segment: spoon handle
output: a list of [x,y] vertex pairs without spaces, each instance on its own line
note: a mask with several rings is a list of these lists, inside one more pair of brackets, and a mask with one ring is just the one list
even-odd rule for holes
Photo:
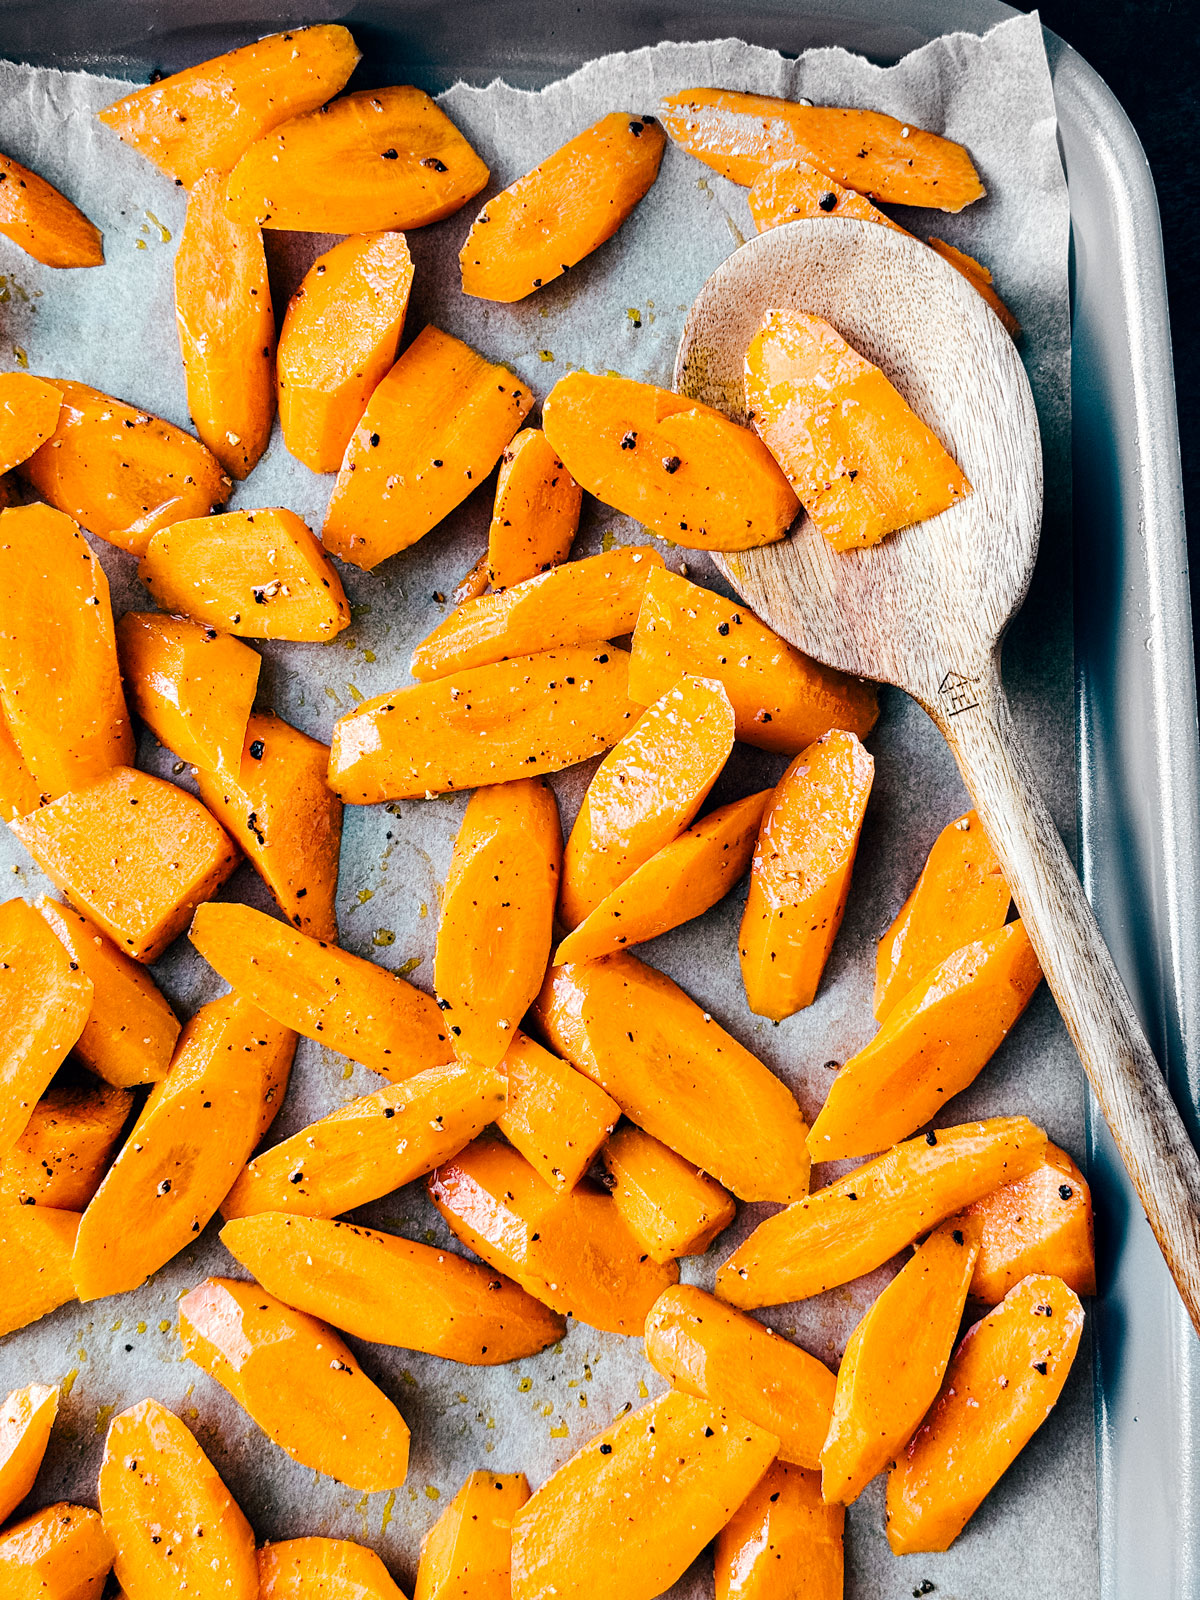
[[1045,803],[1013,722],[996,664],[971,685],[978,702],[948,714],[941,708],[931,708],[953,752],[987,834],[999,858],[1046,977],[1194,1327],[1200,1332],[1200,1162]]

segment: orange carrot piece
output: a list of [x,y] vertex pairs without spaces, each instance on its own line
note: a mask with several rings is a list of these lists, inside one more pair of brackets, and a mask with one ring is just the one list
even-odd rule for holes
[[996,313],[1013,339],[1020,337],[1021,324],[995,291],[991,272],[976,259],[939,238],[930,237],[928,243],[930,247],[969,282]]
[[1036,1273],[1060,1277],[1077,1295],[1091,1297],[1097,1293],[1092,1200],[1087,1180],[1067,1152],[1048,1143],[1043,1163],[1024,1177],[984,1195],[950,1220],[978,1244],[979,1250],[969,1296],[986,1305],[996,1305],[1022,1278]]
[[228,172],[249,145],[288,118],[317,108],[343,88],[361,56],[348,29],[336,24],[321,24],[271,35],[140,88],[96,114],[98,118],[147,159],[189,188],[210,168]]
[[532,406],[533,394],[506,369],[491,362],[463,342],[427,325],[375,388],[352,435],[326,511],[321,538],[329,551],[366,571],[422,538],[470,494],[491,470]]
[[939,1395],[926,1420],[890,1474],[887,1489],[887,1536],[894,1554],[940,1551],[949,1548],[980,1504],[1053,1409],[1073,1363],[1083,1329],[1083,1309],[1075,1293],[1054,1276],[1030,1276],[1018,1283],[998,1306],[970,1329],[952,1358]]
[[542,429],[530,428],[518,432],[502,454],[490,527],[486,561],[488,581],[497,592],[546,571],[566,560],[577,532],[583,492],[558,457]]
[[717,1272],[716,1293],[743,1310],[806,1298],[870,1273],[955,1212],[999,1186],[1024,1176],[1040,1164],[1046,1147],[1045,1132],[1020,1116],[998,1118],[938,1130],[931,1144],[925,1137],[907,1141],[762,1222]]
[[405,1600],[402,1590],[394,1583],[376,1552],[348,1540],[310,1536],[265,1544],[258,1550],[259,1600],[374,1600]]
[[753,184],[748,197],[750,212],[759,233],[798,219],[836,216],[871,222],[902,232],[907,232],[863,196],[841,185],[806,159],[792,159],[763,169]]
[[82,1212],[100,1185],[133,1105],[132,1093],[104,1085],[89,1087],[51,1086],[37,1103],[23,1133],[0,1161],[0,1204],[36,1204],[67,1211]]
[[28,1325],[77,1297],[71,1271],[72,1256],[80,1215],[43,1206],[5,1205],[0,1206],[0,1271],[7,1286],[3,1305],[0,1309],[0,1337]]
[[683,1256],[704,1254],[718,1234],[733,1221],[736,1209],[733,1198],[713,1179],[638,1128],[628,1125],[609,1138],[602,1153],[613,1200],[628,1229],[654,1260],[661,1263]]
[[878,705],[875,686],[841,674],[803,656],[744,607],[661,567],[649,573],[634,634],[630,663],[630,695],[641,704],[650,704],[686,674],[716,679],[724,685],[735,713],[737,740],[792,756],[835,727],[865,738],[877,721]]
[[194,182],[174,263],[176,320],[186,384],[188,409],[199,436],[233,479],[244,479],[266,450],[275,410],[274,358],[275,328],[265,254],[259,228],[231,217],[225,204],[223,172],[213,169]]
[[612,1096],[630,1120],[746,1200],[792,1200],[808,1193],[809,1163],[804,1141],[808,1130],[790,1090],[757,1059],[663,974],[622,953],[599,961],[552,969],[535,1007],[540,1025],[552,1047]]
[[540,1487],[512,1522],[511,1600],[651,1600],[677,1580],[762,1478],[777,1451],[778,1440],[746,1420],[688,1395],[670,1392],[618,1420],[588,1442]]
[[62,391],[62,405],[54,435],[19,467],[19,474],[47,501],[103,540],[140,556],[157,530],[181,519],[203,517],[227,500],[233,487],[218,461],[197,438],[170,424],[87,385],[57,378],[54,385]]
[[243,998],[231,993],[202,1007],[185,1027],[168,1076],[155,1086],[122,1150],[82,1217],[72,1266],[77,1293],[84,1302],[136,1288],[198,1236],[216,1212],[257,1142],[269,1091],[287,1076],[295,1046],[295,1034],[271,1021]]
[[51,268],[83,268],[103,265],[104,257],[101,231],[70,200],[51,184],[10,157],[0,154],[0,232],[36,260]]
[[0,821],[10,822],[33,811],[42,803],[43,794],[32,773],[24,762],[4,719],[2,697],[0,697]]
[[854,734],[833,729],[794,758],[766,806],[754,854],[749,890],[739,933],[739,952],[748,1005],[753,1012],[779,1021],[812,1004],[843,917],[862,824],[874,774],[874,761]]
[[529,1499],[529,1488],[524,1473],[494,1474],[483,1470],[470,1473],[451,1503],[422,1541],[413,1600],[510,1600],[511,1520]]
[[531,778],[477,788],[468,802],[455,842],[443,895],[434,966],[434,984],[457,1057],[495,1068],[505,1056],[519,1022],[539,992],[549,960],[562,859],[561,831],[555,794],[544,780]]
[[27,1387],[10,1392],[0,1406],[0,1524],[6,1522],[32,1489],[46,1451],[59,1403],[60,1388],[32,1382]]
[[963,947],[1003,926],[1012,899],[1000,864],[973,809],[946,826],[935,841],[915,887],[877,946],[874,1011],[880,1023],[930,970]]
[[505,1104],[505,1081],[495,1070],[470,1063],[455,1062],[427,1069],[404,1082],[347,1103],[248,1162],[220,1208],[227,1220],[267,1211],[317,1217],[335,1217],[403,1187],[453,1157],[492,1122]]
[[451,595],[451,602],[454,607],[479,598],[486,590],[488,586],[487,555],[485,550],[455,586]]
[[210,1277],[179,1300],[178,1327],[183,1353],[225,1389],[263,1431],[294,1461],[367,1494],[396,1488],[405,1481],[409,1455],[409,1430],[396,1407],[363,1371],[342,1339],[327,1325],[280,1302],[255,1283]]
[[228,1222],[221,1232],[222,1242],[268,1291],[295,1308],[326,1321],[361,1340],[420,1351],[471,1365],[497,1365],[532,1355],[564,1336],[564,1321],[514,1283],[478,1263],[413,1241],[337,1221],[265,1213]]
[[843,1508],[823,1502],[819,1475],[777,1460],[719,1533],[715,1549],[715,1600],[815,1600],[842,1600],[844,1589]]
[[277,359],[279,416],[285,442],[291,454],[316,473],[336,472],[373,391],[395,362],[413,278],[413,263],[403,234],[385,231],[351,236],[317,258],[290,300],[279,337]]
[[8,1528],[0,1538],[0,1589],[14,1600],[99,1600],[113,1562],[113,1545],[99,1515],[91,1509],[60,1502],[35,1513]]
[[194,946],[228,983],[278,1022],[399,1082],[426,1068],[446,1064],[453,1054],[436,1002],[394,972],[309,936],[243,904],[213,903],[199,909],[188,934]]
[[578,370],[557,381],[543,407],[543,426],[549,442],[579,485],[602,501],[637,520],[676,546],[739,551],[782,539],[800,508],[796,497],[768,449],[749,428],[739,426],[719,412],[688,397],[619,376],[597,376]]
[[1011,922],[949,956],[900,1002],[871,1041],[846,1062],[836,1077],[808,1138],[812,1159],[822,1161],[870,1154],[897,1143],[935,1116],[948,1100],[972,1083],[1021,1016],[1041,980],[1041,969],[1022,921]]
[[734,738],[734,718],[729,699],[720,683],[709,679],[685,677],[650,707],[605,758],[590,783],[565,849],[559,915],[566,927],[575,928],[619,886],[689,826],[731,754]]
[[25,461],[55,432],[62,403],[62,390],[49,381],[24,371],[0,373],[0,475]]
[[614,111],[598,120],[485,204],[459,253],[463,293],[490,301],[506,303],[517,302],[562,275],[614,235],[656,180],[667,139],[656,119]]
[[139,577],[162,607],[193,617],[208,626],[250,639],[280,639],[298,642],[327,642],[350,624],[350,610],[339,576],[314,536],[297,514],[284,508],[268,508],[176,522],[152,536],[139,565]]
[[648,547],[626,547],[566,563],[495,593],[461,603],[414,651],[409,670],[418,681],[430,681],[456,672],[522,655],[626,635],[634,628],[649,572],[662,565],[662,557]]
[[986,193],[967,151],[959,144],[876,111],[807,105],[767,96],[713,88],[693,88],[666,97],[665,127],[671,139],[736,184],[752,185],[765,169],[783,160],[804,159],[845,186],[884,202],[958,211]]
[[0,1158],[13,1148],[27,1125],[38,1101],[82,1031],[92,1005],[93,985],[86,973],[79,971],[42,917],[22,899],[15,898],[0,905]]
[[972,492],[970,483],[940,442],[879,369],[853,349],[828,322],[805,312],[770,310],[752,341],[745,357],[746,404],[755,428],[782,468],[811,519],[833,548],[840,551],[874,544],[893,531],[938,515]]
[[450,216],[483,188],[489,179],[488,168],[445,114],[425,92],[410,86],[394,86],[348,94],[327,107],[291,118],[248,146],[229,177],[228,196],[232,211],[263,227],[325,233],[348,233],[418,228]]
[[518,1030],[500,1068],[507,1081],[507,1101],[493,1120],[512,1145],[553,1189],[573,1188],[580,1180],[621,1115],[620,1107],[599,1086]]
[[348,802],[358,804],[413,798],[551,773],[599,755],[617,743],[640,710],[627,696],[628,654],[616,646],[570,646],[456,673],[432,683],[409,686],[365,702],[334,723],[329,779],[332,789]]
[[114,1544],[116,1579],[131,1597],[185,1593],[201,1600],[259,1600],[253,1530],[188,1427],[156,1401],[149,1398],[117,1415],[109,1426],[99,1476],[99,1500],[105,1527]]
[[32,505],[0,511],[0,614],[5,618],[0,640],[0,682],[5,724],[23,763],[41,792],[53,799],[103,776],[114,764],[133,761],[134,739],[120,681],[108,582],[102,567],[73,520],[48,506]]
[[652,1366],[676,1388],[739,1414],[778,1438],[780,1459],[804,1467],[815,1468],[828,1430],[836,1383],[834,1374],[821,1361],[756,1320],[730,1308],[698,1287],[681,1285],[666,1290],[652,1308],[645,1324],[645,1353]]
[[281,911],[296,927],[315,938],[336,943],[338,936],[335,908],[342,823],[342,804],[325,783],[330,749],[272,714],[252,714],[247,721],[239,764],[225,773],[201,769],[196,773],[201,799],[245,849],[248,859],[270,889]]
[[876,1300],[852,1333],[841,1364],[828,1436],[821,1453],[822,1493],[829,1503],[852,1504],[876,1475],[901,1455],[937,1395],[957,1337],[978,1247],[949,1222],[930,1235]]

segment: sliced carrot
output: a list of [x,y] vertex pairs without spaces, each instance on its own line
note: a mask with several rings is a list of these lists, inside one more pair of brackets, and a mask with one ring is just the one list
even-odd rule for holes
[[166,1075],[181,1026],[172,1009],[144,968],[125,954],[85,916],[69,906],[42,895],[36,906],[79,969],[93,982],[92,1008],[74,1048],[76,1055],[88,1069],[114,1087],[125,1088],[157,1081]]
[[279,507],[176,522],[152,536],[139,566],[139,577],[161,606],[241,637],[325,643],[349,625],[350,611],[338,573],[305,523],[294,512]]
[[469,1365],[496,1365],[532,1355],[563,1337],[564,1321],[514,1283],[478,1263],[413,1241],[340,1222],[265,1213],[228,1222],[220,1235],[230,1252],[273,1294],[295,1308],[326,1320],[359,1339],[421,1351]]
[[759,233],[798,219],[836,216],[871,222],[902,232],[907,232],[863,196],[837,182],[806,159],[791,159],[763,169],[754,182],[748,197],[750,212]]
[[23,371],[0,373],[0,475],[25,461],[55,432],[62,403],[62,390],[47,380]]
[[662,558],[649,547],[627,547],[569,562],[491,594],[461,603],[414,651],[409,670],[418,681],[429,681],[463,670],[522,655],[622,636],[633,631],[649,572],[662,565]]
[[939,1395],[926,1420],[889,1476],[887,1491],[887,1537],[894,1554],[947,1550],[987,1495],[1053,1409],[1072,1366],[1083,1328],[1083,1309],[1075,1293],[1054,1276],[1030,1276],[1018,1283],[995,1309],[971,1328],[952,1358]]
[[322,24],[271,35],[140,88],[97,114],[100,121],[170,176],[190,188],[208,168],[229,171],[249,144],[291,116],[319,107],[344,86],[361,56],[348,29],[336,24]]
[[732,1197],[714,1180],[643,1131],[630,1125],[621,1129],[608,1140],[602,1152],[613,1201],[631,1233],[655,1261],[662,1263],[683,1256],[703,1254],[734,1217],[736,1208]]
[[88,1088],[58,1085],[50,1087],[37,1103],[23,1133],[0,1161],[0,1204],[36,1204],[81,1213],[99,1187],[131,1110],[134,1098],[129,1091],[100,1085]]
[[621,1115],[620,1107],[596,1084],[518,1030],[500,1068],[507,1080],[507,1100],[493,1120],[508,1140],[551,1188],[573,1188],[580,1180]]
[[10,157],[0,154],[0,232],[36,260],[51,268],[82,268],[103,265],[104,257],[101,231],[54,186]]
[[566,927],[575,928],[621,884],[689,826],[729,758],[734,740],[734,717],[727,694],[716,680],[685,677],[650,707],[604,759],[588,787],[565,849],[559,915]]
[[82,383],[57,378],[54,385],[62,391],[62,405],[54,435],[19,467],[19,473],[46,500],[104,541],[141,556],[155,531],[181,519],[202,517],[227,500],[233,486],[215,457],[192,434]]
[[933,250],[959,272],[994,310],[1012,337],[1020,337],[1021,324],[995,291],[991,272],[973,257],[936,237],[929,237],[928,244]]
[[0,640],[0,682],[5,724],[23,763],[42,792],[52,799],[100,777],[116,763],[133,761],[134,739],[120,681],[108,582],[102,567],[72,519],[46,506],[31,505],[0,512],[0,614],[5,618]]
[[186,926],[197,906],[211,897],[235,868],[239,856],[235,845],[202,805],[187,792],[163,780],[129,767],[117,766],[89,787],[74,791],[10,826],[46,874],[121,949],[140,962],[153,962]]
[[403,1484],[408,1468],[409,1430],[396,1407],[363,1371],[342,1339],[327,1325],[280,1302],[256,1284],[211,1277],[179,1300],[179,1335],[184,1354],[224,1388],[278,1447],[298,1463],[368,1494]]
[[746,403],[753,425],[779,463],[811,519],[836,551],[873,545],[893,531],[938,515],[972,492],[970,482],[940,442],[879,369],[853,349],[827,321],[802,311],[770,310],[745,355]]
[[335,907],[342,826],[342,804],[326,784],[329,748],[271,714],[252,714],[248,720],[239,764],[230,773],[200,769],[195,775],[202,800],[245,849],[248,859],[270,889],[281,911],[296,927],[318,939],[336,943],[338,935]]
[[265,1544],[258,1550],[259,1600],[366,1600],[406,1600],[402,1592],[393,1581],[379,1556],[373,1550],[347,1540],[312,1536]]
[[559,380],[542,406],[545,435],[576,481],[603,502],[636,519],[676,546],[741,551],[781,539],[799,511],[799,502],[767,448],[749,428],[739,426],[719,412],[685,396],[619,376],[597,376],[578,370]]
[[937,1395],[956,1340],[977,1254],[977,1246],[949,1222],[930,1235],[876,1300],[852,1334],[841,1363],[829,1433],[821,1453],[822,1493],[829,1503],[852,1504],[877,1474],[900,1456]]
[[85,1302],[136,1288],[199,1235],[216,1212],[257,1142],[268,1091],[289,1071],[296,1035],[272,1022],[247,1001],[232,993],[202,1007],[185,1027],[168,1076],[154,1088],[119,1156],[84,1213],[76,1243],[73,1270],[78,1295]]
[[224,201],[225,176],[220,170],[210,170],[194,182],[174,263],[175,307],[189,411],[199,436],[235,480],[245,478],[267,448],[275,409],[274,357],[275,327],[262,235],[257,227],[231,217]]
[[614,235],[656,180],[666,140],[656,119],[615,112],[602,117],[485,204],[459,253],[463,293],[487,300],[508,303],[520,300],[562,275]]
[[38,1101],[82,1031],[92,1005],[93,985],[86,973],[79,971],[42,917],[22,899],[15,898],[0,905],[0,1159],[12,1148],[28,1124]]
[[836,1383],[834,1374],[815,1357],[751,1317],[733,1310],[698,1287],[681,1285],[666,1290],[652,1308],[645,1325],[645,1353],[648,1360],[677,1389],[725,1407],[779,1438],[779,1458],[803,1467],[816,1468],[829,1425]]
[[501,457],[486,558],[488,581],[498,591],[541,573],[566,560],[577,532],[583,492],[564,466],[542,430],[530,427],[517,433]]
[[457,1237],[492,1267],[507,1274],[543,1304],[598,1329],[639,1336],[649,1310],[662,1290],[677,1279],[677,1267],[652,1261],[610,1197],[585,1180],[569,1190],[551,1189],[515,1150],[496,1140],[480,1139],[438,1168],[426,1182],[436,1207]]
[[113,1562],[113,1546],[100,1516],[91,1509],[59,1502],[10,1526],[0,1538],[0,1588],[14,1600],[99,1600]]
[[474,1470],[468,1476],[451,1503],[422,1541],[413,1600],[505,1600],[510,1598],[511,1522],[529,1498],[529,1488],[524,1473],[500,1474]]
[[59,1403],[60,1388],[32,1382],[27,1387],[10,1392],[0,1406],[0,1523],[6,1522],[32,1489],[46,1451]]
[[[823,1502],[819,1474],[777,1460],[720,1532],[715,1545],[715,1600],[794,1600],[801,1592],[805,1600],[842,1600],[844,1588],[843,1508]],[[803,1590],[796,1588],[797,1576],[802,1573]]]
[[972,1083],[1021,1016],[1041,980],[1041,969],[1022,921],[1013,921],[952,954],[916,985],[889,1015],[876,1037],[847,1061],[835,1078],[808,1138],[812,1159],[822,1161],[872,1154],[900,1141],[935,1116],[948,1100]]
[[347,233],[418,228],[453,214],[488,183],[489,170],[456,127],[427,94],[412,86],[392,86],[346,95],[327,107],[290,118],[246,148],[229,177],[228,194],[231,210],[263,227],[325,233]]
[[625,954],[551,970],[535,1008],[541,1027],[554,1049],[609,1093],[631,1120],[745,1200],[790,1200],[808,1193],[809,1164],[804,1142],[807,1129],[792,1094],[782,1082],[667,977]]
[[0,1314],[0,1337],[30,1324],[57,1308],[77,1298],[71,1271],[72,1256],[80,1215],[43,1206],[0,1205],[0,1271],[7,1288]]
[[466,602],[477,599],[485,592],[488,586],[487,553],[485,550],[454,587],[451,596],[451,603],[455,608]]
[[950,1220],[978,1244],[979,1252],[970,1286],[971,1299],[990,1305],[996,1304],[1023,1278],[1035,1273],[1059,1277],[1081,1297],[1097,1294],[1092,1199],[1087,1181],[1068,1153],[1053,1144],[1047,1144],[1044,1163],[1025,1176],[980,1198]]
[[965,147],[877,111],[806,105],[773,97],[715,88],[694,88],[665,97],[665,127],[672,140],[718,172],[743,185],[753,184],[764,169],[784,160],[805,159],[849,188],[884,202],[958,211],[986,193]]
[[865,738],[879,717],[875,685],[846,676],[805,657],[766,626],[747,609],[664,568],[655,568],[648,576],[634,634],[630,664],[630,697],[649,705],[686,674],[716,679],[724,685],[735,713],[737,740],[792,756],[835,727]]
[[424,328],[374,390],[348,444],[326,512],[321,536],[326,547],[345,561],[367,570],[418,541],[468,496],[489,473],[534,403],[529,387],[461,341],[430,325]]
[[495,1119],[505,1103],[505,1080],[494,1070],[469,1063],[455,1062],[427,1069],[404,1082],[347,1103],[248,1162],[220,1208],[227,1219],[268,1211],[318,1217],[335,1217],[403,1187],[453,1157]]
[[617,1421],[582,1447],[542,1485],[512,1522],[511,1600],[650,1600],[670,1587],[733,1514],[771,1465],[779,1440],[744,1419],[691,1396],[671,1392]]
[[258,653],[238,640],[188,618],[147,612],[126,612],[115,629],[121,668],[134,710],[159,741],[183,761],[202,768],[219,770],[235,778],[241,769],[244,738],[257,687],[261,663]]
[[290,300],[280,334],[277,356],[279,414],[285,442],[290,453],[316,473],[336,472],[372,392],[394,363],[404,323],[413,274],[412,260],[403,234],[385,231],[351,236],[317,258]]
[[739,933],[741,969],[749,1008],[777,1022],[812,1004],[842,920],[864,815],[874,776],[874,761],[853,733],[833,729],[793,759],[766,807],[754,853],[749,889]]
[[258,1584],[253,1532],[240,1509],[188,1427],[155,1400],[148,1399],[118,1414],[109,1426],[99,1476],[99,1500],[105,1527],[115,1547],[115,1568],[118,1581],[131,1597],[185,1593],[203,1600],[258,1600]]
[[935,1134],[905,1142],[761,1223],[718,1271],[716,1291],[727,1302],[746,1309],[807,1298],[871,1272],[949,1216],[999,1186],[1024,1176],[1040,1164],[1046,1147],[1045,1132],[1019,1115],[941,1129]]
[[395,973],[302,933],[247,905],[214,903],[200,909],[189,932],[192,944],[228,983],[281,1024],[398,1081],[451,1060],[453,1053],[436,1002]]
[[334,792],[355,805],[411,798],[551,773],[599,755],[617,743],[640,710],[627,696],[628,654],[616,646],[566,647],[460,672],[427,685],[413,685],[367,701],[334,723],[329,780]]
[[880,1023],[930,970],[960,949],[1004,925],[1011,899],[1002,868],[973,809],[946,826],[935,840],[916,885],[877,947],[874,1009]]
[[42,802],[43,796],[37,781],[23,760],[4,718],[2,696],[0,696],[0,821],[10,822],[36,809]]

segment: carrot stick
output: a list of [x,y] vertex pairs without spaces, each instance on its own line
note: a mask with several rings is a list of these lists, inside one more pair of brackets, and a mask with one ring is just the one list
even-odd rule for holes
[[529,1486],[523,1473],[500,1474],[474,1470],[468,1476],[451,1503],[422,1541],[413,1600],[459,1600],[466,1595],[477,1595],[482,1600],[498,1600],[510,1592],[511,1520],[529,1498]]
[[835,216],[871,222],[902,232],[907,232],[864,197],[841,185],[807,160],[796,158],[763,169],[753,184],[748,197],[749,208],[759,234],[796,219]]
[[265,1544],[258,1549],[259,1600],[334,1600],[349,1593],[356,1600],[405,1600],[401,1590],[392,1580],[379,1556],[372,1550],[348,1540],[310,1536]]
[[583,494],[541,429],[528,428],[516,434],[501,456],[487,550],[487,579],[497,591],[537,575],[566,560],[577,531]]
[[628,1125],[608,1139],[602,1153],[613,1201],[631,1233],[655,1261],[661,1263],[685,1256],[703,1254],[734,1217],[736,1208],[732,1197],[714,1180],[637,1127]]
[[0,1337],[23,1327],[77,1298],[71,1271],[72,1254],[80,1218],[78,1214],[44,1206],[0,1205],[0,1268],[8,1289],[0,1315]]
[[[715,1600],[791,1600],[801,1593],[805,1600],[842,1600],[844,1591],[843,1508],[823,1503],[818,1474],[777,1460],[718,1535],[715,1552]],[[802,1574],[803,1590],[795,1588],[797,1574]]]
[[100,1600],[113,1560],[113,1545],[99,1515],[91,1509],[58,1502],[9,1526],[0,1538],[0,1587],[15,1597],[51,1595],[67,1600]]
[[101,1183],[134,1103],[131,1092],[98,1084],[92,1087],[55,1084],[38,1101],[22,1134],[0,1161],[0,1204],[33,1204],[82,1213]]
[[8,1394],[0,1408],[0,1523],[6,1522],[33,1487],[48,1445],[60,1398],[60,1387],[32,1383]]
[[621,1115],[620,1106],[595,1083],[518,1030],[500,1068],[507,1080],[507,1099],[494,1119],[501,1132],[547,1184],[556,1189],[573,1188],[581,1179]]
[[54,186],[10,157],[0,154],[0,232],[36,260],[51,268],[82,268],[103,265],[104,257],[101,231]]
[[22,371],[0,373],[0,475],[21,464],[55,433],[62,404],[62,390],[47,380]]
[[1048,1143],[1043,1163],[1024,1177],[994,1190],[970,1205],[950,1220],[978,1244],[979,1252],[970,1286],[971,1298],[986,1305],[996,1305],[1021,1279],[1034,1273],[1059,1277],[1080,1296],[1094,1296],[1097,1291],[1092,1199],[1087,1181],[1068,1153]]

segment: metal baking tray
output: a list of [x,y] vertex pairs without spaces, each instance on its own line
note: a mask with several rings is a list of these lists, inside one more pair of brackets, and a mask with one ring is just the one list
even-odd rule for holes
[[[1110,90],[1078,54],[1047,32],[1072,217],[1075,645],[1080,865],[1099,919],[1193,1134],[1200,1123],[1200,925],[1200,755],[1180,463],[1159,214],[1150,172],[1133,128]],[[577,4],[524,0],[210,0],[200,21],[193,0],[0,0],[0,57],[143,79],[152,67],[170,71],[284,25],[325,20],[347,21],[365,50],[367,80],[415,81],[434,92],[459,79],[540,87],[601,53],[675,39],[738,37],[789,53],[837,43],[886,64],[944,31],[980,32],[1016,13],[996,0],[587,0]],[[1200,1349],[1096,1108],[1091,1106],[1089,1144],[1103,1291],[1093,1313],[1101,1590],[1104,1600],[1196,1600],[1200,1585]]]

